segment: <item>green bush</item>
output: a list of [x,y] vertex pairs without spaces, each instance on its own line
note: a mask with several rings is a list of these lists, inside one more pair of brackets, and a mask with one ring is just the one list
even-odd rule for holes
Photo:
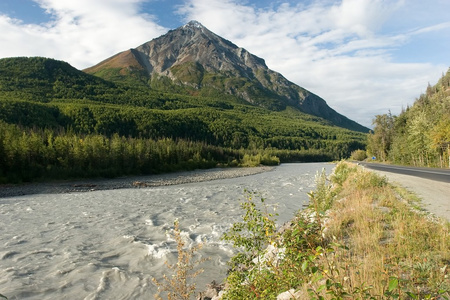
[[332,186],[329,184],[327,184],[327,179],[325,169],[323,169],[321,173],[317,172],[315,179],[316,185],[316,191],[311,191],[308,195],[310,199],[310,207],[314,208],[318,212],[322,213],[331,208],[336,193],[332,190]]
[[361,150],[359,149],[352,152],[351,153],[351,159],[358,161],[362,161],[366,159],[367,158],[367,154],[365,150]]
[[340,186],[346,181],[349,175],[357,170],[356,166],[351,168],[349,164],[342,163],[338,163],[332,175],[331,176],[331,181],[336,184]]
[[[242,222],[236,222],[232,226],[223,236],[223,240],[230,242],[241,251],[232,258],[229,264],[230,268],[229,274],[227,278],[228,288],[224,299],[249,299],[262,296],[261,293],[265,290],[264,297],[268,296],[269,286],[275,281],[272,272],[266,268],[262,268],[264,252],[267,246],[275,241],[276,233],[276,224],[273,218],[274,214],[268,212],[267,206],[264,205],[264,198],[259,198],[264,210],[259,209],[254,199],[257,195],[251,192],[246,192],[246,200],[240,205],[244,212],[242,216]],[[242,284],[248,280],[252,280],[247,284]]]

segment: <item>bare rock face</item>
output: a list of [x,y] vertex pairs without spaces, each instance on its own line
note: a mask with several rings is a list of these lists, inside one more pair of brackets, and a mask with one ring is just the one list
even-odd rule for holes
[[154,88],[160,87],[154,82],[168,82],[178,87],[190,89],[190,94],[194,90],[206,95],[221,93],[236,96],[252,104],[272,110],[282,110],[289,106],[294,107],[305,113],[326,119],[332,124],[354,130],[367,132],[366,128],[346,118],[330,108],[324,100],[318,96],[289,81],[280,74],[271,70],[266,66],[265,61],[212,32],[196,21],[191,22],[137,47],[117,54],[84,71],[95,75],[108,74],[104,70],[113,69],[118,70],[120,75],[127,76],[138,73]]
[[170,69],[175,66],[193,62],[200,64],[206,72],[229,71],[244,76],[253,76],[254,71],[259,68],[263,68],[267,69],[264,60],[257,57],[251,54],[244,49],[238,47],[232,43],[218,36],[196,21],[191,22],[158,38],[144,44],[136,48],[139,53],[142,60],[146,62],[146,66],[149,73],[155,72],[161,74],[169,75],[171,73]]

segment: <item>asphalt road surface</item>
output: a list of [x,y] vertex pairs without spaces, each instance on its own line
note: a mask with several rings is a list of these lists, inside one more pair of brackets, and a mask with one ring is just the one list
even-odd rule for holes
[[425,168],[411,167],[399,166],[382,164],[374,163],[364,163],[359,163],[367,168],[375,170],[394,173],[420,177],[422,178],[445,182],[450,183],[450,169]]
[[361,163],[359,164],[383,176],[386,176],[391,183],[398,184],[403,187],[412,192],[422,199],[423,208],[439,217],[446,219],[450,222],[450,170],[446,169],[423,168],[407,167],[379,164],[366,163]]

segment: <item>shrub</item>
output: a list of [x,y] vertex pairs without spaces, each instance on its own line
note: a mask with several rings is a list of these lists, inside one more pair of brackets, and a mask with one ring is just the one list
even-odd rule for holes
[[194,280],[196,276],[203,272],[202,268],[201,270],[193,271],[195,267],[205,260],[203,259],[197,260],[193,260],[194,253],[199,250],[201,246],[185,249],[185,244],[181,236],[181,232],[179,228],[179,221],[174,221],[174,230],[171,237],[177,242],[177,263],[171,266],[166,260],[166,265],[173,273],[171,277],[164,275],[163,277],[164,281],[160,282],[153,277],[152,280],[158,288],[158,292],[155,296],[156,299],[162,300],[160,293],[167,293],[167,298],[170,300],[189,300],[191,295],[195,292],[196,284],[190,282]]
[[[268,213],[268,208],[264,203],[264,198],[260,197],[260,201],[263,206],[264,211],[258,208],[254,200],[257,195],[255,193],[246,191],[246,200],[240,204],[244,212],[242,216],[242,222],[237,222],[223,235],[223,239],[230,242],[241,251],[232,258],[229,264],[230,270],[227,279],[229,286],[224,299],[246,299],[260,297],[262,291],[269,291],[266,285],[268,283],[273,283],[273,274],[265,268],[260,267],[264,260],[264,251],[269,244],[273,243],[276,235],[276,226],[273,213]],[[247,281],[248,284],[242,284]],[[250,280],[257,278],[257,280]]]
[[356,171],[356,167],[350,167],[350,165],[345,163],[339,163],[335,168],[333,174],[331,175],[331,179],[333,183],[337,184],[340,186],[344,185],[343,184],[347,179],[349,175],[350,174]]
[[366,159],[367,158],[367,154],[365,150],[361,150],[360,149],[353,151],[351,154],[351,159],[358,161],[362,161]]
[[331,185],[327,184],[327,179],[325,169],[323,169],[321,173],[317,172],[315,179],[316,183],[316,190],[309,193],[308,194],[311,203],[310,205],[318,212],[322,213],[329,209],[332,206],[335,194],[333,190]]

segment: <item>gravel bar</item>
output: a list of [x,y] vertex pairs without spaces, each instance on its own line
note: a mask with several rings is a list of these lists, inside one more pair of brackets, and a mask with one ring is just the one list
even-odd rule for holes
[[191,183],[238,177],[248,176],[273,170],[275,167],[259,166],[261,167],[243,168],[219,168],[203,170],[188,171],[155,175],[141,176],[123,177],[112,179],[90,179],[75,181],[63,181],[40,183],[35,183],[16,185],[0,185],[0,198],[21,196],[35,194],[54,194],[63,193],[86,192],[101,190],[108,190],[128,188],[138,188],[153,187]]

